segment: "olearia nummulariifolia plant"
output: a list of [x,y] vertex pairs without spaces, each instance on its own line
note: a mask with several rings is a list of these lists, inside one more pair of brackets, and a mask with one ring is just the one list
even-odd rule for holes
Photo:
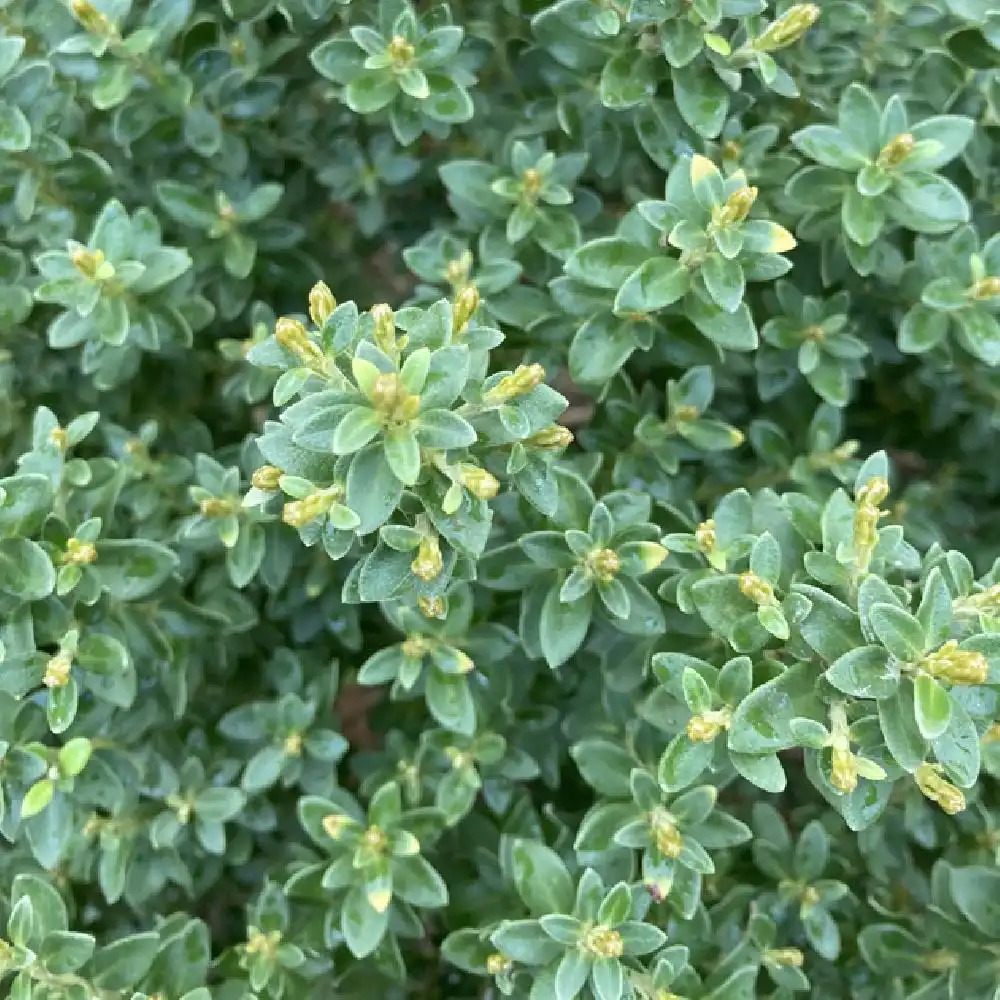
[[772,0],[0,0],[0,994],[13,1000],[654,1000],[1000,1000],[1000,325],[1000,10],[986,0],[797,3]]

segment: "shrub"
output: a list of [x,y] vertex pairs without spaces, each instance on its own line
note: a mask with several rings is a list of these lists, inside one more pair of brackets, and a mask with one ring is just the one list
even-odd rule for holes
[[777,0],[221,0],[5,0],[0,6],[0,726],[0,984],[11,1000],[574,1000],[750,1000],[755,997],[1000,999],[1000,466],[996,465],[1000,289],[996,133],[1000,111],[1000,16],[986,0]]

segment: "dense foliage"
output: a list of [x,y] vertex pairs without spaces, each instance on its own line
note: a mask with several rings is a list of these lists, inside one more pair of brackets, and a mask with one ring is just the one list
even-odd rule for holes
[[785,1000],[797,993],[835,1000],[1000,999],[1000,230],[1000,9],[994,0],[426,0],[0,0],[0,983],[11,1000]]

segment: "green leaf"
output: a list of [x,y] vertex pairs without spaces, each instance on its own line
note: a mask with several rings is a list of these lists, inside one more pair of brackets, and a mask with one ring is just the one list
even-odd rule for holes
[[927,745],[916,724],[913,687],[909,685],[901,685],[896,696],[882,700],[877,703],[880,726],[890,754],[904,770],[912,772],[922,763],[926,754]]
[[55,586],[55,570],[45,551],[36,543],[26,538],[15,537],[0,539],[0,591],[23,601],[39,600],[51,593]]
[[926,739],[932,740],[942,735],[947,729],[951,712],[951,702],[945,689],[939,682],[929,675],[922,673],[915,678],[914,687],[915,719],[921,735]]
[[889,697],[897,690],[900,676],[898,664],[890,660],[889,654],[879,646],[861,646],[846,653],[835,661],[825,674],[827,680],[843,693],[859,698],[878,699]]
[[364,448],[382,430],[382,421],[380,415],[371,408],[359,406],[349,411],[338,423],[335,429],[331,445],[333,452],[338,455],[352,454]]
[[942,735],[932,741],[932,745],[935,758],[943,767],[949,779],[964,788],[971,788],[979,777],[981,762],[981,749],[979,736],[974,723],[966,709],[954,699],[950,699],[951,703],[948,727]]
[[664,308],[679,300],[687,291],[690,283],[689,272],[676,260],[666,257],[653,257],[646,261],[626,279],[617,293],[614,304],[615,314],[628,314],[632,313],[647,314]]
[[245,797],[241,791],[235,788],[221,787],[209,787],[201,790],[194,798],[194,810],[201,819],[207,822],[223,822],[236,816],[241,810],[245,803]]
[[405,486],[411,486],[415,484],[420,473],[421,464],[420,447],[416,437],[408,426],[391,429],[385,434],[383,445],[386,461],[394,476]]
[[422,446],[430,449],[445,450],[468,447],[476,443],[477,437],[475,429],[459,415],[443,409],[423,411],[415,424],[416,437]]
[[500,952],[519,962],[534,966],[546,965],[564,952],[564,948],[546,935],[536,920],[504,920],[491,936],[491,941]]
[[360,523],[356,530],[361,535],[369,534],[386,522],[399,503],[403,490],[403,484],[393,471],[381,444],[375,444],[355,454],[348,469],[346,484],[346,504],[359,515]]
[[679,733],[668,745],[660,759],[657,773],[658,781],[665,791],[672,792],[686,787],[699,777],[710,764],[714,755],[714,744],[710,742],[694,742],[684,733]]
[[568,258],[565,264],[566,275],[597,288],[616,290],[639,268],[648,260],[670,260],[666,258],[654,257],[651,250],[619,238],[603,238],[587,242]]
[[567,913],[573,908],[574,886],[564,864],[557,854],[545,845],[533,840],[516,839],[511,846],[512,875],[518,892],[530,912],[539,915],[549,913]]
[[842,220],[844,231],[848,238],[863,247],[872,245],[885,225],[886,213],[882,197],[866,197],[854,188],[846,192],[842,207]]
[[728,312],[718,307],[704,302],[695,296],[691,296],[685,302],[688,318],[705,337],[722,348],[735,351],[753,351],[759,346],[759,339],[756,327],[749,309],[745,303],[741,303],[734,311]]
[[704,138],[713,138],[720,133],[729,109],[729,98],[726,88],[712,71],[696,64],[673,70],[674,95],[678,110],[686,123]]
[[870,92],[860,84],[852,83],[843,92],[840,99],[838,113],[838,127],[852,147],[867,160],[874,160],[881,146],[880,127],[881,112],[878,105]]
[[100,989],[124,991],[132,989],[146,973],[151,965],[160,945],[160,935],[155,932],[144,932],[123,937],[98,950],[89,965],[90,977]]
[[892,655],[905,662],[915,662],[922,654],[927,644],[923,629],[917,619],[896,605],[885,603],[876,603],[869,610],[868,616],[870,624],[879,640]]
[[82,670],[102,676],[109,676],[121,674],[127,670],[130,662],[127,649],[119,640],[111,636],[90,631],[79,643],[75,657],[75,661]]
[[608,958],[599,958],[594,964],[592,972],[592,980],[595,997],[599,1000],[620,1000],[624,986],[624,975],[622,966],[616,959]]
[[855,171],[860,170],[867,162],[866,157],[854,149],[840,130],[832,126],[820,124],[809,126],[793,134],[791,138],[794,145],[807,156],[822,165],[840,170]]
[[137,540],[111,540],[98,542],[98,558],[93,567],[103,587],[115,600],[134,601],[150,596],[162,585],[175,569],[178,561],[176,554],[166,547],[153,541]]
[[47,933],[39,952],[39,956],[47,971],[54,975],[59,976],[76,971],[89,960],[95,949],[95,939],[88,934],[64,930],[52,930]]
[[17,106],[0,99],[0,150],[7,152],[22,152],[28,149],[31,144],[31,128],[27,118]]
[[[911,308],[904,317],[899,327],[897,342],[900,350],[905,353],[920,354],[929,351],[938,346],[946,337],[949,324],[948,316],[925,305],[919,304]],[[1000,358],[1000,328],[997,332],[998,356]]]
[[956,905],[977,929],[989,938],[994,939],[1000,938],[1000,872],[994,867],[973,866],[951,868],[949,881],[952,896]]
[[474,104],[468,91],[454,82],[451,78],[442,73],[427,73],[430,94],[421,104],[421,110],[430,118],[440,122],[456,124],[467,122],[474,116]]
[[706,258],[700,271],[708,291],[715,303],[728,313],[734,312],[742,302],[745,292],[745,282],[742,268],[737,261],[728,259],[717,253],[711,253]]
[[570,753],[586,782],[592,786],[600,795],[615,798],[625,797],[630,794],[630,775],[637,762],[626,750],[616,744],[600,739],[588,739],[575,744],[570,748]]
[[614,376],[635,350],[637,343],[631,325],[608,314],[598,314],[587,321],[578,329],[570,346],[569,355],[570,372],[574,380],[582,384],[603,383]]
[[542,652],[549,666],[555,668],[564,663],[574,655],[583,643],[589,627],[593,604],[593,590],[572,603],[562,603],[560,596],[560,588],[558,584],[551,587],[542,605],[539,632]]
[[79,690],[74,678],[70,677],[66,684],[53,688],[49,691],[46,706],[46,717],[50,730],[54,733],[62,733],[70,726],[76,717],[79,697]]
[[994,316],[984,309],[973,307],[962,310],[956,317],[957,323],[957,338],[962,347],[971,354],[986,364],[992,366],[1000,365],[1000,325]]
[[969,206],[960,189],[946,179],[930,173],[916,172],[899,175],[892,189],[893,198],[889,206],[894,218],[905,226],[917,232],[934,234],[947,232],[969,219]]
[[343,902],[340,917],[340,928],[348,948],[356,958],[363,958],[371,954],[378,946],[387,931],[390,909],[380,913],[372,907],[362,886],[356,884],[348,892]]
[[54,793],[54,783],[49,779],[45,778],[34,783],[27,791],[24,796],[21,807],[21,819],[27,819],[39,813],[47,807],[51,801]]
[[813,679],[805,668],[793,667],[755,690],[741,702],[734,713],[729,732],[728,743],[730,749],[738,753],[759,755],[789,748],[796,743],[790,727],[793,718],[819,715],[822,709],[815,695]]
[[444,727],[453,731],[470,735],[475,732],[475,706],[466,679],[463,675],[448,674],[436,669],[428,671],[426,690],[427,705],[433,717]]
[[582,949],[572,949],[566,951],[558,965],[555,978],[555,1000],[573,1000],[578,996],[591,972],[592,960]]
[[399,93],[398,85],[392,74],[382,70],[365,70],[354,77],[347,86],[344,95],[345,102],[351,110],[360,115],[372,114],[386,107]]

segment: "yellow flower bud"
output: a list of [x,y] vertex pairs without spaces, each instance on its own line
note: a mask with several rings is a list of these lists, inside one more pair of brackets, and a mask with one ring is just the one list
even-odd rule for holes
[[210,497],[202,500],[199,505],[200,512],[203,516],[211,518],[227,516],[233,512],[233,504],[226,500],[214,497]]
[[424,637],[417,634],[409,635],[400,648],[405,656],[412,659],[421,659],[430,651],[431,643]]
[[322,821],[322,827],[325,833],[333,840],[338,840],[347,827],[354,825],[354,820],[343,814],[332,813],[326,815]]
[[692,716],[686,727],[686,733],[691,742],[712,742],[720,732],[729,727],[731,720],[731,711],[727,708],[707,712]]
[[61,651],[49,659],[46,665],[43,677],[43,684],[51,689],[64,687],[68,684],[73,661],[70,653],[66,651]]
[[983,590],[969,595],[954,602],[959,609],[970,609],[978,611],[995,611],[1000,610],[1000,584],[994,584]]
[[677,406],[674,412],[674,417],[677,422],[686,423],[697,419],[699,415],[699,411],[697,407],[689,404],[682,404]]
[[961,790],[942,777],[940,766],[924,763],[917,768],[914,777],[918,787],[923,795],[931,801],[936,802],[947,815],[954,815],[964,810],[966,806],[965,798]]
[[536,202],[540,194],[544,180],[540,171],[533,167],[525,170],[521,176],[521,181],[522,189],[525,199],[530,202]]
[[63,427],[56,426],[49,431],[48,440],[53,444],[61,451],[66,451],[69,443],[67,431]]
[[524,440],[526,446],[543,450],[561,450],[573,442],[574,436],[569,429],[560,425],[554,424],[539,431]]
[[497,479],[490,472],[472,464],[461,464],[460,469],[461,484],[476,498],[482,500],[489,500],[495,498],[499,491],[500,485]]
[[432,618],[441,618],[445,616],[446,608],[446,603],[443,597],[429,597],[423,596],[418,599],[418,608],[425,617]]
[[855,755],[847,748],[841,747],[836,747],[832,750],[831,783],[836,790],[843,794],[848,794],[854,791],[858,783],[858,768]]
[[97,548],[91,543],[83,542],[71,536],[67,541],[66,548],[62,558],[63,564],[86,565],[93,563],[97,558]]
[[644,572],[651,572],[660,566],[669,554],[669,551],[663,546],[658,543],[652,542],[640,542],[638,548],[640,556],[642,568]]
[[325,514],[342,493],[342,489],[338,487],[331,487],[330,489],[318,491],[309,495],[302,500],[289,502],[284,505],[282,516],[283,522],[295,528],[302,528],[318,517]]
[[454,770],[462,770],[474,766],[474,758],[468,753],[460,750],[453,746],[447,746],[444,751],[445,755]]
[[466,249],[459,258],[449,261],[446,266],[445,273],[445,278],[449,284],[455,287],[464,285],[470,275],[473,263],[473,254]]
[[775,21],[751,44],[756,51],[769,53],[788,46],[799,40],[818,19],[821,13],[819,5],[811,3],[793,5],[784,15]]
[[857,503],[878,506],[888,497],[890,490],[888,482],[884,477],[875,477],[859,488],[856,499]]
[[697,543],[704,552],[708,552],[714,550],[717,546],[717,537],[714,519],[709,519],[699,524],[695,532],[695,539]]
[[683,839],[672,816],[662,807],[657,807],[649,814],[649,825],[653,840],[659,852],[665,857],[676,860],[680,855],[683,849]]
[[71,9],[74,16],[85,29],[93,34],[102,35],[109,35],[113,30],[113,26],[107,17],[88,0],[72,0]]
[[282,317],[277,321],[275,329],[275,338],[278,343],[292,354],[303,366],[308,367],[321,374],[326,372],[326,358],[320,346],[309,339],[306,329],[300,321],[287,317]]
[[436,536],[426,536],[421,540],[418,550],[417,555],[411,563],[411,570],[419,579],[429,582],[437,578],[443,569],[443,559],[438,540]]
[[298,756],[302,753],[303,739],[301,733],[291,733],[284,739],[283,747],[285,754],[289,756]]
[[758,195],[758,189],[754,187],[743,186],[729,196],[723,206],[717,210],[715,221],[718,226],[731,226],[743,222],[747,217]]
[[989,672],[989,663],[985,655],[977,651],[959,649],[957,640],[952,639],[943,644],[938,650],[926,655],[921,661],[920,666],[928,673],[935,677],[957,684],[966,684],[973,685],[986,683]]
[[1000,296],[1000,277],[990,276],[978,281],[971,287],[967,293],[969,297],[977,300],[990,299]]
[[493,953],[488,956],[486,960],[485,967],[488,974],[496,976],[507,972],[513,965],[512,961],[507,957],[500,953]]
[[521,395],[527,394],[543,382],[545,378],[544,368],[538,362],[530,365],[521,365],[511,374],[503,377],[489,390],[484,394],[484,400],[489,403],[502,403]]
[[834,448],[831,453],[837,461],[846,461],[854,457],[860,447],[860,442],[856,440],[849,440]]
[[388,53],[397,68],[404,68],[413,60],[415,52],[413,45],[407,40],[401,36],[397,35],[392,38],[387,48]]
[[272,931],[266,934],[255,927],[249,927],[248,932],[248,940],[245,947],[246,953],[251,955],[260,954],[273,958],[281,941],[281,932],[277,930]]
[[79,273],[92,280],[96,279],[99,270],[106,260],[104,253],[100,250],[92,250],[82,247],[78,247],[71,252],[71,260],[74,266]]
[[308,298],[310,317],[315,325],[322,327],[336,308],[336,300],[327,284],[320,280],[310,290]]
[[768,605],[775,603],[773,586],[758,575],[751,572],[743,572],[739,578],[739,588],[742,594],[759,606]]
[[378,826],[372,825],[366,829],[362,837],[362,843],[371,850],[377,852],[384,852],[389,845],[389,837]]
[[481,296],[475,284],[468,284],[460,290],[456,296],[452,309],[453,321],[453,330],[455,334],[464,332],[470,320],[481,304]]
[[305,327],[300,321],[287,317],[282,317],[277,320],[275,328],[275,338],[279,344],[294,353],[300,350],[302,344],[309,338]]
[[391,307],[385,303],[381,303],[372,307],[370,312],[374,325],[374,339],[377,345],[386,353],[391,355],[395,353],[396,347],[396,330],[394,313]]
[[586,557],[586,567],[594,578],[601,582],[608,582],[616,576],[621,567],[621,559],[615,550],[607,548],[601,548],[593,551]]
[[803,888],[800,896],[802,904],[808,907],[814,906],[820,902],[820,895],[818,891],[814,886],[808,885]]
[[800,949],[791,947],[776,949],[767,949],[765,953],[765,957],[776,965],[789,967],[800,968],[804,963],[804,954]]
[[375,410],[382,414],[389,422],[397,425],[407,423],[417,416],[420,406],[420,398],[409,393],[404,386],[401,376],[395,373],[382,373],[376,377],[372,386],[370,399]]
[[924,954],[921,963],[925,969],[934,972],[946,972],[955,967],[958,963],[958,957],[955,953],[945,949],[938,949]]
[[885,145],[880,152],[877,159],[877,166],[884,168],[891,168],[899,165],[905,161],[913,151],[916,141],[913,135],[909,133],[902,133]]
[[619,932],[603,926],[597,926],[587,931],[581,942],[583,949],[598,958],[620,958],[624,953],[624,942]]
[[272,465],[264,465],[254,471],[251,478],[251,483],[254,488],[266,491],[273,491],[278,489],[280,478],[283,474],[281,469]]

